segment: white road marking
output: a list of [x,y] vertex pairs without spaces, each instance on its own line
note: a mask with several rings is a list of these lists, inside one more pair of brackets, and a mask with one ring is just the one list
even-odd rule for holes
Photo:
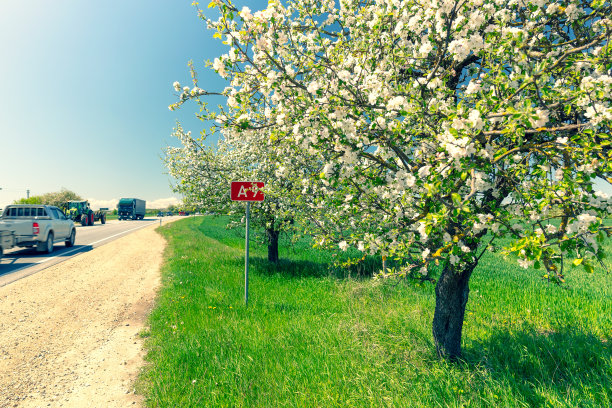
[[129,230],[124,231],[120,233],[107,237],[92,243],[91,243],[87,245],[92,245],[92,246],[96,244],[104,241],[109,239],[126,233],[129,232],[152,225],[153,224],[152,222]]
[[[59,257],[59,255],[57,256],[49,257],[36,262],[36,264],[40,264],[48,261]],[[62,256],[65,256],[69,254],[77,251],[81,249],[82,248],[78,248],[67,252],[62,253]]]

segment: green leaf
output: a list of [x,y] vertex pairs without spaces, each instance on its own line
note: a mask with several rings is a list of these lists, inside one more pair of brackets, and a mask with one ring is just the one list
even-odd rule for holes
[[451,196],[453,203],[458,206],[461,202],[461,196],[457,193],[452,193]]
[[580,265],[583,261],[584,259],[582,258],[578,258],[574,260],[573,263],[576,266]]

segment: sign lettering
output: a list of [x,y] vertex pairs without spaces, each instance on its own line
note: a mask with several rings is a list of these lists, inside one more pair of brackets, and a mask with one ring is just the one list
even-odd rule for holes
[[236,182],[231,182],[230,197],[232,201],[264,201],[264,194],[261,190],[264,186],[264,182],[238,181],[234,181]]

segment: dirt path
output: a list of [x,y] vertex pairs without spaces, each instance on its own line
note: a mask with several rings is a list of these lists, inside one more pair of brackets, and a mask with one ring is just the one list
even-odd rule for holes
[[154,231],[154,227],[148,227],[4,287],[0,288],[0,407],[114,407],[141,406],[142,397],[134,393],[133,384],[142,364],[142,340],[139,335],[145,324],[147,315],[152,306],[156,290],[160,282],[159,273],[165,241]]

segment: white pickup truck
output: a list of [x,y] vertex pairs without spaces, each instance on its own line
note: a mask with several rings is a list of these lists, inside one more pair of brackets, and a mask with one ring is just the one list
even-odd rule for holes
[[10,205],[5,208],[0,219],[0,258],[4,251],[16,246],[21,247],[36,247],[37,251],[51,253],[55,242],[64,242],[67,247],[74,246],[76,231],[73,221],[65,216],[63,212],[57,207],[44,205],[27,205]]

